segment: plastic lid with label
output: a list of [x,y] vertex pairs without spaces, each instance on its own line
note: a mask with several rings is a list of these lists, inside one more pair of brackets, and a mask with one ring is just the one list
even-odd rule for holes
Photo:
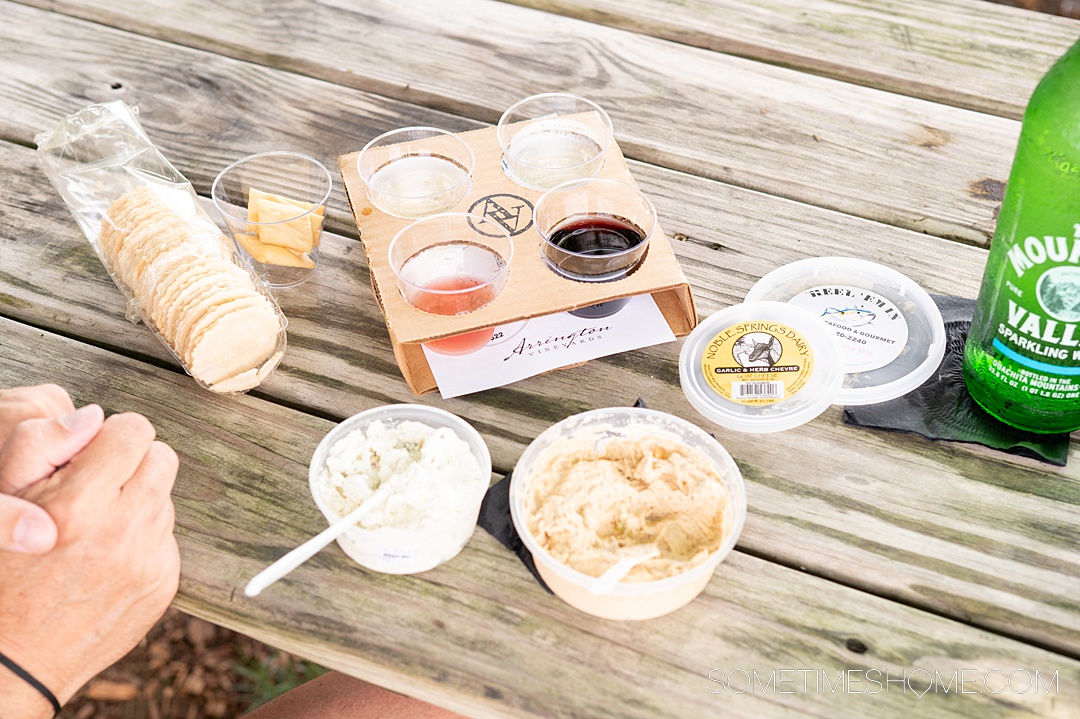
[[681,351],[679,363],[681,385],[690,403],[706,417],[724,427],[745,432],[760,433],[780,431],[798,426],[818,416],[833,402],[844,377],[839,341],[827,324],[809,311],[785,302],[759,301],[747,302],[724,309],[707,318],[688,337]]
[[841,342],[845,373],[843,385],[834,400],[837,404],[862,405],[884,402],[903,395],[918,387],[935,372],[944,355],[946,336],[941,314],[930,296],[918,284],[899,272],[876,263],[853,258],[826,257],[801,260],[773,270],[758,281],[746,296],[747,301],[765,300],[787,302],[804,308],[822,317],[835,331]]

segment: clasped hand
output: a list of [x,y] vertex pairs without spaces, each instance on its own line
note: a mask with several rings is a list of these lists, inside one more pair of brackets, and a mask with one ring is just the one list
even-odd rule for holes
[[[35,677],[64,703],[89,679],[128,652],[164,612],[177,590],[180,557],[173,533],[174,513],[171,492],[178,466],[176,453],[156,438],[155,429],[141,414],[117,414],[105,419],[101,408],[91,404],[76,410],[65,390],[52,385],[0,391],[0,651]],[[0,719],[45,718],[53,712],[42,695],[0,666]]]

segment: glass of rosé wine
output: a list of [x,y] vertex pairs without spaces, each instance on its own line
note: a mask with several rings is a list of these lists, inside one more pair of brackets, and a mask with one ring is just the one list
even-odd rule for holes
[[[479,215],[464,213],[445,213],[418,220],[399,231],[390,244],[388,257],[402,297],[415,308],[436,315],[459,315],[473,312],[493,302],[506,285],[513,252],[513,242],[509,233],[502,225]],[[482,348],[493,338],[494,327],[485,327],[426,342],[424,346],[430,351],[450,355],[468,354]]]

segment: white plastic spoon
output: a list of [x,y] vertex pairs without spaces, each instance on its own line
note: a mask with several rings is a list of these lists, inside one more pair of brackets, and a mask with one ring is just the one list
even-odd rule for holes
[[660,551],[658,547],[653,546],[645,552],[625,557],[619,560],[587,586],[588,591],[595,595],[603,595],[610,594],[624,577],[636,566],[659,555]]
[[383,484],[366,501],[340,520],[306,542],[292,550],[251,579],[243,590],[246,596],[253,597],[258,595],[265,589],[291,572],[365,517],[372,510],[383,503],[383,499],[390,494],[391,488],[389,484]]

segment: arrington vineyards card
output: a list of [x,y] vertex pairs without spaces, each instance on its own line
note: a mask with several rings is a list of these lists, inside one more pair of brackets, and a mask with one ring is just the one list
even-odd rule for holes
[[634,297],[614,315],[598,319],[581,318],[565,313],[544,316],[498,327],[491,341],[483,348],[467,355],[453,356],[438,354],[425,347],[424,351],[443,398],[447,399],[508,384],[543,372],[609,355],[675,340],[674,334],[650,294]]

